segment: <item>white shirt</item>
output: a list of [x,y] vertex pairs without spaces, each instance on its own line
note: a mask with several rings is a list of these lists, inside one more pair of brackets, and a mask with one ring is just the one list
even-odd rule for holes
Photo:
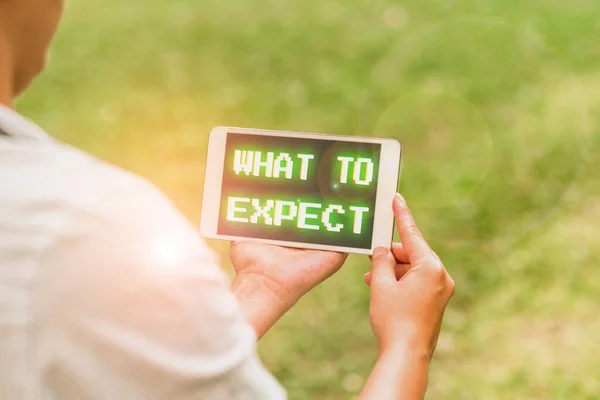
[[256,334],[244,320],[226,279],[197,232],[159,191],[146,181],[53,140],[38,127],[8,108],[0,106],[0,158],[0,399],[285,399],[285,393],[273,377],[262,367],[255,354]]

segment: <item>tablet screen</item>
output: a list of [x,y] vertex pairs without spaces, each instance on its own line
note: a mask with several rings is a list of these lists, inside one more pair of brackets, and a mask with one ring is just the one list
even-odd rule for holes
[[372,242],[381,148],[382,144],[245,134],[227,133],[217,233],[223,235],[370,249]]

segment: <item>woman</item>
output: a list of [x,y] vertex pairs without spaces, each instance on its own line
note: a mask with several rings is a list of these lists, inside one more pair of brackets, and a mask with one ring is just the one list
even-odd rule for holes
[[[237,274],[231,288],[198,233],[155,187],[135,176],[50,139],[44,131],[11,109],[14,99],[44,67],[48,47],[62,11],[62,0],[0,0],[0,371],[0,392],[9,398],[188,399],[285,399],[285,392],[260,363],[255,354],[256,341],[309,290],[337,271],[347,256],[331,252],[297,250],[243,242],[232,245],[231,258]],[[394,244],[391,251],[381,247],[374,251],[372,271],[364,277],[371,286],[370,319],[377,339],[379,358],[362,392],[362,399],[422,399],[426,390],[428,366],[438,336],[443,312],[455,286],[442,264],[422,238],[401,195],[392,202],[402,244]]]

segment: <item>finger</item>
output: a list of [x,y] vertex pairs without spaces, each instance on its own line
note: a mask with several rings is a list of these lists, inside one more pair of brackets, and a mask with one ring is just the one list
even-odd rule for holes
[[408,255],[402,243],[393,243],[392,246],[391,250],[398,264],[399,263],[410,263]]
[[396,263],[392,253],[390,250],[384,247],[377,247],[373,253],[372,269],[371,280],[372,284],[391,282],[396,282],[395,273],[395,267]]
[[398,193],[395,197],[393,203],[393,209],[398,230],[403,246],[403,248],[411,262],[421,258],[431,257],[431,250],[429,246],[423,238],[414,220],[406,202],[402,196]]
[[311,266],[311,275],[318,279],[319,283],[330,277],[340,269],[345,262],[348,256],[348,254],[332,251],[308,250],[303,254],[299,254],[298,257],[302,257],[306,265]]
[[[395,267],[395,274],[396,280],[397,280],[401,279],[404,275],[410,268],[410,264],[402,263],[398,263]],[[370,286],[371,284],[372,277],[372,273],[371,272],[367,272],[364,276],[364,280],[366,284]]]
[[[393,243],[392,246],[391,251],[395,258],[398,263],[409,263],[409,260],[408,255],[405,250],[402,244],[403,243]],[[368,257],[370,261],[374,258],[370,255]]]
[[297,255],[300,257],[303,257],[317,262],[326,259],[328,260],[345,261],[349,255],[346,253],[337,252],[333,251],[313,250],[302,250],[301,249],[302,253]]

